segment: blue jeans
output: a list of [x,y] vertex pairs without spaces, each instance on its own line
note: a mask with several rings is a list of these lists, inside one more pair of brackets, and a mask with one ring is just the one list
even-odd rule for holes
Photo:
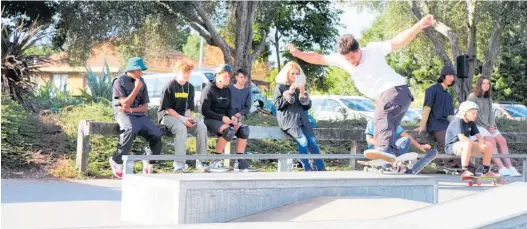
[[[302,134],[300,138],[295,139],[297,144],[299,153],[302,154],[308,154],[308,149],[310,154],[320,154],[320,150],[315,140],[315,137],[310,135],[305,135],[306,131],[302,131]],[[316,169],[313,169],[310,164],[308,159],[301,159],[302,164],[305,171],[324,170],[325,170],[325,166],[323,160],[321,159],[315,159],[314,162]]]
[[402,137],[398,139],[395,144],[397,144],[396,145],[398,152],[396,156],[399,156],[408,153],[411,145],[411,142],[409,138],[407,137]]

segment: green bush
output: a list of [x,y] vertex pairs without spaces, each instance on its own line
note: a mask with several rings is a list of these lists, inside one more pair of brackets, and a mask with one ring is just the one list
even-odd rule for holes
[[2,160],[1,164],[3,168],[11,168],[27,166],[31,161],[33,157],[33,150],[38,150],[41,146],[39,141],[41,133],[41,127],[38,120],[37,120],[21,106],[9,98],[9,96],[2,95],[1,116],[2,129],[1,134],[2,142],[1,144],[2,148],[1,152]]
[[42,109],[48,109],[59,110],[67,106],[76,105],[81,103],[82,101],[78,98],[71,96],[66,89],[66,85],[61,89],[56,88],[51,82],[47,82],[45,85],[35,90],[34,98],[36,103],[36,107]]
[[[87,103],[106,101],[108,104],[111,100],[112,92],[112,81],[114,77],[111,76],[110,68],[107,62],[105,60],[104,63],[105,69],[98,75],[95,74],[90,67],[86,66],[87,75],[82,75],[86,81],[87,89],[81,89],[82,96],[85,102],[89,102]],[[119,70],[115,77],[122,75],[121,70]]]

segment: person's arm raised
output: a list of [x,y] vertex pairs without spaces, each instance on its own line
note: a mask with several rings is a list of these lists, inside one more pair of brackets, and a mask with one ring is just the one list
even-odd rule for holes
[[294,44],[288,44],[287,47],[292,55],[302,60],[311,64],[322,65],[328,65],[327,61],[325,59],[324,55],[312,52],[305,52],[298,50]]
[[410,43],[416,36],[420,31],[426,28],[435,24],[436,22],[433,16],[432,15],[428,15],[424,17],[412,27],[401,32],[391,39],[391,44],[393,52],[394,51],[403,47]]

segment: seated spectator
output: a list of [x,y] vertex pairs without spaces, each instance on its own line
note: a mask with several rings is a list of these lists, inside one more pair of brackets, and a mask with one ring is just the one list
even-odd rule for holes
[[[506,139],[502,135],[496,126],[494,112],[492,108],[493,100],[492,102],[491,82],[489,77],[481,76],[477,81],[476,85],[467,100],[476,103],[479,108],[476,123],[481,136],[495,149],[493,153],[497,153],[497,145],[499,145],[501,155],[502,154],[509,154],[509,151]],[[499,174],[503,176],[522,176],[512,165],[510,158],[503,158],[503,163],[500,158],[493,158],[494,164],[497,166]]]
[[[244,154],[248,137],[250,132],[249,127],[239,122],[235,115],[234,111],[230,109],[232,100],[231,92],[228,88],[232,71],[231,65],[221,64],[214,70],[215,80],[204,88],[201,93],[201,110],[204,117],[204,122],[209,131],[216,133],[218,135],[218,139],[215,150],[216,154],[222,154],[227,143],[232,140],[237,136],[236,149],[236,154]],[[207,170],[211,172],[224,172],[229,170],[223,164],[222,160],[213,160]],[[251,171],[246,160],[242,159],[237,160],[238,167],[234,169],[237,171]]]
[[[310,154],[320,154],[320,150],[315,139],[312,126],[308,117],[305,111],[309,110],[312,104],[308,93],[305,89],[302,83],[297,84],[297,82],[305,80],[297,80],[300,77],[305,79],[305,75],[299,65],[295,62],[288,62],[276,77],[276,85],[273,102],[277,110],[277,118],[280,128],[286,133],[295,139],[298,147],[299,153],[303,154],[307,154],[309,149]],[[307,159],[302,159],[301,162],[305,171],[325,171],[325,166],[323,160],[319,159],[314,159],[314,164],[315,168],[312,167]]]
[[[490,171],[490,165],[493,149],[491,144],[483,139],[479,132],[475,122],[479,109],[478,105],[470,101],[466,101],[461,104],[458,111],[458,116],[449,125],[447,129],[445,143],[445,152],[448,154],[454,154],[461,157],[461,161],[463,172],[461,175],[462,178],[466,178],[474,176],[500,176]],[[468,170],[469,161],[472,155],[475,155],[483,153],[483,168],[479,167],[473,172]],[[477,142],[471,140],[472,135],[477,138]]]
[[244,120],[249,113],[251,106],[251,91],[246,85],[248,79],[248,75],[245,70],[239,69],[236,74],[234,84],[227,86],[231,92],[232,99],[231,104],[231,108],[234,113],[236,118],[240,121]]
[[[171,131],[174,136],[174,155],[186,155],[186,145],[188,133],[196,136],[196,150],[198,154],[207,154],[207,129],[204,123],[195,119],[192,114],[194,107],[194,94],[195,96],[194,86],[188,82],[191,72],[194,67],[190,62],[183,61],[177,63],[175,67],[176,73],[175,79],[169,81],[163,90],[158,111],[158,121],[163,124]],[[183,161],[174,161],[174,172],[179,173],[188,171],[188,165]],[[195,167],[199,168],[201,164],[198,159]]]
[[[141,76],[143,71],[147,69],[142,58],[135,57],[128,60],[127,68],[125,73],[115,79],[112,84],[113,90],[112,101],[115,119],[119,125],[120,130],[122,131],[118,138],[119,142],[117,146],[117,152],[109,160],[110,166],[114,175],[119,178],[122,178],[122,155],[129,155],[133,142],[137,135],[144,137],[149,142],[150,150],[146,150],[146,154],[152,155],[159,155],[162,147],[161,137],[162,135],[160,130],[150,119],[147,115],[149,102],[148,91],[143,79]],[[152,162],[145,160],[143,163],[143,174],[149,174],[153,172]]]

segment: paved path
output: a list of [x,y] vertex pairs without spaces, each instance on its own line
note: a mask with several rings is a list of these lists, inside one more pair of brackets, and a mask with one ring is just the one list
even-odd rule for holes
[[[56,181],[24,180],[2,180],[1,188],[1,229],[16,229],[20,228],[29,229],[60,228],[80,228],[106,226],[113,227],[130,226],[130,224],[120,221],[120,208],[121,182],[117,180],[78,180]],[[460,182],[458,176],[436,176],[440,182],[439,203],[491,188],[493,186],[470,187],[464,182]],[[509,178],[509,182],[518,181],[521,178]]]

